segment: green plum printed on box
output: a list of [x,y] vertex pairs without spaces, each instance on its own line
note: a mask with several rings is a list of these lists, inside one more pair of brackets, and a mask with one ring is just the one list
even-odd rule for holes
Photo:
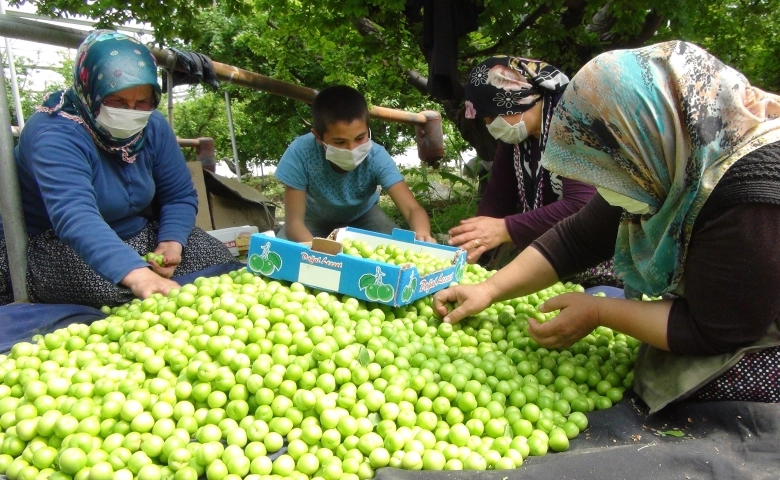
[[402,293],[401,299],[403,303],[408,303],[417,289],[418,281],[417,277],[413,274],[411,278],[409,283],[403,288]]
[[256,271],[264,275],[271,275],[276,270],[280,270],[282,266],[282,259],[279,254],[270,250],[271,243],[269,241],[261,247],[262,251],[260,254],[252,254],[249,258],[248,262],[251,269]]
[[394,297],[395,290],[391,285],[385,284],[382,280],[385,274],[378,265],[374,274],[365,274],[360,277],[359,282],[359,289],[364,290],[367,298],[372,301],[390,302]]
[[466,262],[461,262],[458,266],[456,270],[455,277],[456,281],[460,281],[464,274],[467,266]]

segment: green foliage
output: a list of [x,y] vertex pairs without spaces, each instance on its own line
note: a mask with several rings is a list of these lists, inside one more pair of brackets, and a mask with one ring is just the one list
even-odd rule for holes
[[[780,90],[780,68],[776,59],[780,51],[780,36],[778,29],[780,0],[737,1],[733,0],[719,0],[704,2],[693,0],[621,0],[572,2],[561,0],[545,0],[523,3],[506,0],[486,2],[486,10],[480,17],[480,30],[469,35],[468,44],[460,48],[464,67],[492,53],[507,53],[545,59],[572,75],[585,63],[598,53],[618,48],[633,48],[666,40],[682,39],[699,44],[729,64],[740,70],[758,86],[771,90]],[[542,13],[524,29],[517,28],[538,13]]]
[[[215,139],[216,158],[233,162],[232,142],[229,134],[230,130],[227,119],[227,107],[224,94],[220,92],[203,91],[200,87],[192,87],[186,100],[174,104],[174,127],[179,137],[188,138],[210,137]],[[252,111],[249,99],[240,98],[231,98],[231,115],[233,120],[237,149],[242,171],[247,171],[247,165],[276,164],[278,157],[270,160],[266,155],[275,148],[283,150],[286,144],[282,142],[273,142],[271,137],[262,135],[263,127],[250,112]],[[188,160],[194,159],[194,151],[188,151]]]
[[[435,170],[422,166],[420,167],[406,168],[401,171],[409,188],[414,194],[420,204],[428,213],[430,219],[432,234],[437,235],[446,235],[449,229],[456,225],[463,219],[469,218],[475,215],[478,202],[478,197],[475,183],[470,179],[462,177],[452,172],[448,166]],[[410,228],[388,195],[384,194],[380,198],[380,206],[401,228]]]
[[[70,79],[74,61],[64,56],[60,68],[54,68],[54,71],[62,75],[65,80],[61,82],[47,82],[40,91],[33,91],[31,84],[36,69],[42,65],[40,52],[33,58],[18,56],[14,56],[14,64],[22,109],[23,119],[27,119],[35,112],[35,108],[39,106],[47,93],[66,88],[66,82]],[[10,75],[5,73],[6,91],[9,107],[9,112],[12,125],[18,125],[15,103],[13,99]],[[0,56],[3,66],[8,65],[6,53],[4,49]]]
[[732,1],[720,1],[711,2],[697,2],[687,14],[676,19],[670,26],[666,36],[670,38],[679,37],[694,41],[718,57],[725,63],[741,71],[757,87],[776,92],[780,90],[780,17],[777,12],[780,11],[780,0]]
[[[85,15],[100,20],[100,26],[120,25],[131,20],[151,23],[158,43],[204,54],[219,62],[294,84],[317,89],[336,83],[348,84],[364,92],[370,104],[410,111],[435,110],[444,115],[445,160],[460,160],[464,151],[473,146],[481,158],[490,158],[494,141],[480,124],[462,118],[462,98],[445,101],[431,99],[425,90],[427,63],[422,46],[422,12],[406,9],[406,0],[322,0],[313,3],[296,0],[248,0],[221,2],[206,0],[168,0],[160,2],[105,0],[12,0],[10,5],[35,4],[39,13],[60,16]],[[459,41],[457,56],[461,82],[475,63],[492,54],[508,54],[545,59],[571,76],[595,55],[615,48],[632,48],[671,39],[682,39],[700,44],[728,64],[743,72],[755,86],[771,91],[780,91],[780,0],[528,0],[475,0],[486,7],[478,18],[479,28]],[[224,83],[216,93],[194,86],[186,100],[176,104],[174,115],[176,133],[181,137],[192,138],[207,136],[215,138],[218,159],[232,159],[232,147],[226,118],[224,92],[230,92],[238,152],[243,171],[254,164],[275,165],[291,140],[310,130],[308,105],[298,101]],[[410,187],[430,215],[434,233],[444,233],[462,219],[474,216],[478,200],[474,184],[445,169],[435,172],[422,166],[403,171]],[[414,144],[414,129],[407,125],[371,121],[373,139],[395,156]],[[247,180],[282,206],[284,187],[271,177]],[[387,195],[381,195],[380,204],[402,227],[407,225]],[[24,109],[28,116],[42,95],[23,90]],[[23,84],[35,61],[17,60],[17,70]],[[66,82],[70,81],[70,67],[64,67]],[[284,218],[280,207],[277,218]]]
[[[445,160],[457,159],[468,147],[475,147],[482,158],[489,158],[494,140],[481,127],[461,118],[462,99],[444,102],[431,99],[425,90],[427,63],[422,47],[422,11],[408,8],[406,0],[322,0],[314,3],[295,0],[244,0],[237,2],[215,2],[200,0],[155,2],[106,0],[86,2],[74,0],[16,0],[10,4],[31,3],[42,13],[57,15],[85,15],[100,19],[102,26],[119,25],[132,19],[153,25],[157,42],[206,54],[214,60],[298,85],[319,89],[340,82],[362,90],[371,104],[411,111],[442,110],[447,141]],[[609,49],[634,47],[678,37],[700,44],[742,72],[756,85],[769,90],[780,90],[780,35],[778,31],[780,0],[717,0],[706,2],[695,0],[537,0],[526,2],[511,0],[478,0],[485,8],[478,18],[479,29],[462,38],[458,46],[459,71],[463,81],[472,64],[495,52],[546,59],[571,75],[594,56]],[[239,153],[243,164],[275,164],[291,140],[310,130],[308,106],[301,102],[225,84],[218,93],[192,99],[175,121],[180,137],[207,133],[215,138],[220,158],[233,156],[224,117],[224,90],[231,92]],[[414,129],[408,126],[374,121],[372,127],[373,138],[395,155],[414,142]]]
[[[140,23],[149,23],[154,25],[157,40],[162,42],[176,35],[191,37],[197,35],[193,21],[200,8],[211,6],[213,0],[168,0],[161,2],[138,0],[94,0],[86,2],[82,0],[37,0],[33,1],[15,0],[10,0],[8,5],[15,6],[31,3],[36,5],[39,13],[57,17],[84,16],[98,20],[98,28],[112,28],[133,21]],[[232,4],[241,2],[226,2]]]
[[[417,106],[429,104],[392,71],[388,71],[383,62],[373,62],[360,52],[360,37],[350,23],[330,12],[314,11],[315,7],[294,2],[256,2],[251,4],[251,14],[244,16],[233,14],[224,6],[203,10],[197,20],[199,35],[186,48],[204,53],[218,61],[277,79],[317,89],[336,83],[348,84],[362,90],[370,104],[388,107],[422,109]],[[310,130],[310,115],[308,106],[298,101],[234,86],[224,85],[220,88],[229,91],[233,100],[233,114],[240,160],[248,164],[276,164],[289,143],[296,137]],[[195,105],[186,108],[189,121],[180,124],[175,113],[177,133],[181,136],[190,136],[207,131],[216,139],[218,158],[230,158],[232,154],[226,123],[211,115],[215,104],[224,104],[223,95],[207,94],[208,99],[193,101]],[[415,132],[412,127],[373,121],[371,125],[373,139],[387,148],[391,154],[401,153],[409,144]],[[321,24],[312,29],[300,27],[310,18],[320,18]],[[202,108],[204,115],[196,113]]]

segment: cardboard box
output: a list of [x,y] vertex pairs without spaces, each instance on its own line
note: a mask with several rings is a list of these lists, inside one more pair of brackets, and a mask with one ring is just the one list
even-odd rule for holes
[[205,184],[204,171],[200,162],[188,162],[187,165],[189,169],[193,183],[197,192],[198,200],[198,206],[195,225],[207,231],[214,229],[211,219],[211,215],[208,203],[208,195]]
[[188,166],[198,195],[198,214],[196,218],[196,226],[208,231],[249,225],[257,227],[259,231],[272,230],[274,226],[274,220],[276,205],[268,200],[257,190],[234,179],[224,177],[203,169],[201,162],[188,162]]
[[[327,239],[315,238],[311,246],[258,234],[251,236],[247,267],[249,271],[276,279],[298,282],[314,288],[345,294],[361,299],[396,306],[402,306],[442,289],[461,278],[466,266],[466,254],[464,250],[448,246],[428,243],[415,240],[414,232],[396,229],[391,236],[348,227],[336,230]],[[362,240],[372,246],[392,244],[407,250],[427,253],[436,257],[451,260],[452,266],[424,276],[412,264],[396,265],[344,254],[340,241],[346,238]],[[374,284],[383,289],[386,301],[367,296],[367,287]]]
[[243,225],[245,226],[227,228],[216,230],[206,231],[212,236],[222,241],[236,259],[242,259],[246,258],[248,252],[250,239],[251,235],[260,232],[256,226]]

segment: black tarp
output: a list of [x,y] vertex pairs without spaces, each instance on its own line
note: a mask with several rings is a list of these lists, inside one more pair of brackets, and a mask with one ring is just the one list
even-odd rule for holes
[[[572,441],[569,452],[551,453],[541,457],[528,457],[520,468],[509,470],[474,472],[412,472],[388,468],[378,470],[376,480],[459,480],[550,479],[573,479],[684,480],[688,479],[735,480],[780,480],[780,404],[770,404],[728,401],[674,404],[651,416],[647,415],[648,408],[632,393],[611,409],[588,413],[589,427]],[[681,432],[681,437],[667,432]]]

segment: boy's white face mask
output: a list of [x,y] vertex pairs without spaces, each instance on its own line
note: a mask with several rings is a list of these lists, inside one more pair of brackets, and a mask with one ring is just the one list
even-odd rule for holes
[[494,138],[509,144],[518,144],[526,140],[529,135],[525,124],[521,117],[517,124],[511,125],[501,116],[496,117],[491,123],[486,125],[489,132]]
[[598,192],[610,205],[620,207],[633,214],[645,214],[649,213],[650,209],[649,205],[643,202],[638,201],[613,191],[597,187]]
[[364,161],[371,150],[373,143],[370,139],[365,143],[360,145],[351,150],[347,149],[339,148],[323,143],[326,147],[325,158],[337,166],[346,171],[354,170],[358,166]]
[[101,105],[100,110],[95,119],[97,124],[104,128],[114,137],[120,139],[127,139],[137,134],[145,128],[152,111],[117,108],[109,107],[105,105]]

